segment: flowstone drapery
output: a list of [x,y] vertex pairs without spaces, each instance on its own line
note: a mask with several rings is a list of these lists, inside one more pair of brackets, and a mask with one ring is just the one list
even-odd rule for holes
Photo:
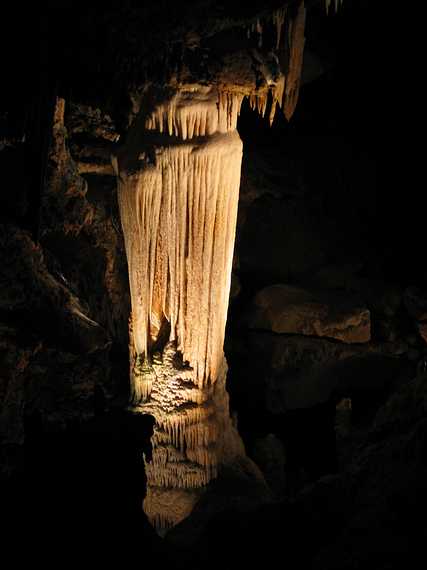
[[[214,88],[194,86],[175,93],[167,102],[158,104],[159,93],[147,93],[144,109],[116,163],[119,179],[118,195],[128,261],[132,304],[131,337],[131,371],[132,405],[135,410],[152,414],[156,419],[152,462],[147,465],[148,492],[144,508],[156,526],[164,527],[174,524],[187,515],[198,495],[198,490],[216,476],[220,464],[245,451],[230,418],[225,383],[227,368],[223,351],[235,233],[242,153],[242,143],[235,129],[242,96],[220,93]],[[161,508],[166,494],[167,509]]]

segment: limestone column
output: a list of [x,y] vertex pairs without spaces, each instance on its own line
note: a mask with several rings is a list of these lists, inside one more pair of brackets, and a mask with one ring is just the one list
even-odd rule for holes
[[165,528],[174,525],[189,514],[206,485],[217,476],[222,464],[244,454],[243,445],[231,421],[225,384],[227,369],[223,349],[230,285],[243,145],[235,128],[243,95],[224,92],[215,87],[192,85],[171,90],[146,89],[138,116],[130,130],[125,144],[113,160],[118,178],[118,195],[128,263],[132,306],[130,333],[132,407],[135,411],[152,414],[156,419],[152,462],[146,464],[148,488],[144,509],[155,526]]

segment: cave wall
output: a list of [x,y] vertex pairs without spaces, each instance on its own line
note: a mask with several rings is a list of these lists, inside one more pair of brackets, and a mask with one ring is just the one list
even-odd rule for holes
[[[322,77],[303,87],[293,120],[289,125],[277,115],[273,127],[250,115],[244,104],[238,127],[245,146],[234,265],[234,291],[225,346],[231,369],[229,384],[232,407],[239,411],[239,429],[250,455],[266,468],[268,452],[303,472],[295,488],[320,475],[310,458],[316,457],[314,432],[326,418],[320,406],[333,404],[328,416],[334,421],[337,406],[350,398],[353,418],[359,417],[363,433],[393,390],[399,392],[381,412],[387,425],[371,432],[361,457],[370,468],[361,474],[356,464],[344,478],[335,479],[321,496],[332,496],[347,506],[356,518],[359,509],[347,497],[360,487],[353,481],[368,481],[360,493],[374,505],[377,496],[383,497],[382,512],[387,521],[387,501],[393,502],[395,512],[410,516],[412,502],[404,507],[406,487],[422,490],[406,468],[400,484],[391,484],[382,495],[380,471],[386,471],[399,482],[399,467],[409,453],[414,472],[421,467],[424,436],[422,380],[406,384],[425,365],[426,275],[423,260],[423,212],[414,193],[392,193],[376,170],[379,148],[386,147],[380,102],[385,94],[371,46],[379,28],[375,19],[366,19],[364,10],[350,2],[346,13],[320,22],[343,48],[330,60],[326,58]],[[92,84],[81,79],[91,78],[97,51],[85,64],[85,74],[73,67],[74,89],[64,80],[58,92],[44,81],[29,96],[15,69],[10,96],[2,95],[0,160],[7,190],[1,195],[1,425],[3,475],[10,476],[22,463],[21,447],[28,435],[28,418],[40,417],[44,430],[64,431],[68,426],[94,417],[114,402],[124,407],[128,393],[128,338],[129,290],[110,153],[133,113],[121,80],[115,90],[104,89],[112,84],[106,56]],[[314,293],[327,290],[331,296],[353,297],[370,315],[370,340],[356,344],[303,332],[283,333],[250,324],[257,292],[278,283]],[[307,47],[325,56],[314,39],[321,25],[307,22]],[[350,461],[359,439],[343,438],[344,461]],[[22,116],[28,115],[33,137],[23,138]],[[328,541],[322,555],[329,565],[336,554]],[[64,79],[70,59],[61,67],[62,49],[54,57]],[[303,504],[305,515],[318,503],[315,493]],[[346,541],[356,550],[350,515]],[[360,77],[353,72],[359,69],[370,96],[360,95]],[[363,22],[367,38],[361,45],[357,40]],[[85,22],[88,37],[94,23],[93,13]],[[331,471],[331,464],[325,464],[320,474]],[[412,220],[410,229],[403,231],[406,220]],[[83,41],[81,55],[91,47]],[[58,25],[54,33],[58,42],[61,30]],[[41,93],[43,105],[33,103]]]

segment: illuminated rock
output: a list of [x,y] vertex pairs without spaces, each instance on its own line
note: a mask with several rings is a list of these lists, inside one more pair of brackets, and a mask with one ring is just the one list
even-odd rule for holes
[[[237,117],[242,97],[223,94],[214,89],[195,86],[176,95],[139,118],[116,162],[119,178],[119,202],[129,268],[132,308],[131,337],[130,341],[132,402],[134,409],[154,415],[156,424],[153,440],[153,461],[147,464],[148,492],[145,504],[146,512],[157,527],[164,528],[175,524],[188,515],[200,495],[199,490],[217,476],[220,465],[244,454],[243,446],[230,418],[225,383],[227,368],[223,352],[223,347],[231,278],[242,152],[242,144],[236,130]],[[139,129],[141,120],[145,128]]]
[[348,343],[355,343],[368,342],[370,338],[370,314],[368,309],[335,293],[326,295],[312,292],[301,288],[278,284],[264,288],[255,296],[252,311],[249,317],[249,327],[270,330],[277,333],[299,334],[333,338]]

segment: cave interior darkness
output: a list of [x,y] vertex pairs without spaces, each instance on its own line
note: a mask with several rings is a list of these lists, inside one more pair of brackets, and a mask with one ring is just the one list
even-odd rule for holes
[[[146,478],[140,450],[149,453],[153,418],[128,414],[129,368],[127,321],[130,303],[115,184],[112,175],[81,174],[89,184],[81,214],[78,197],[47,209],[44,200],[50,180],[49,150],[53,140],[53,114],[57,97],[65,99],[66,142],[76,162],[95,141],[87,108],[111,117],[116,133],[125,136],[130,107],[129,90],[138,72],[122,63],[140,48],[144,74],[160,84],[165,74],[157,58],[169,39],[194,28],[199,19],[246,18],[278,7],[282,2],[175,2],[88,5],[78,2],[49,3],[22,18],[19,6],[9,8],[8,21],[20,23],[5,30],[2,39],[4,85],[0,94],[0,163],[4,179],[0,205],[2,267],[0,323],[1,403],[1,503],[8,529],[4,548],[25,561],[29,554],[51,564],[115,562],[180,568],[255,567],[278,559],[284,566],[316,569],[401,568],[420,551],[427,536],[426,524],[415,522],[427,505],[426,420],[427,269],[423,262],[425,214],[414,190],[392,190],[378,164],[393,144],[387,100],[390,87],[382,63],[379,7],[368,0],[346,0],[337,12],[326,15],[324,2],[307,1],[305,58],[298,104],[289,122],[279,110],[272,126],[244,101],[237,126],[244,147],[232,287],[224,348],[229,367],[227,383],[231,410],[249,457],[258,465],[274,493],[274,501],[254,508],[229,502],[206,522],[203,517],[162,539],[153,530],[139,506],[145,493]],[[329,288],[358,294],[370,311],[371,336],[368,343],[353,344],[309,334],[280,333],[250,324],[253,299],[260,290],[278,283],[298,288],[326,288],[336,279],[342,284]],[[83,337],[73,322],[67,324],[65,293],[41,292],[34,251],[41,251],[49,274],[60,275],[91,316],[108,332],[108,341]],[[108,255],[119,256],[114,313],[108,303],[104,276]],[[302,385],[295,406],[287,395],[277,383],[287,376]],[[62,230],[68,215],[79,218],[79,234]],[[11,547],[16,536],[25,535],[26,548],[17,554]],[[332,387],[326,397],[317,397],[315,382]],[[95,212],[89,223],[85,217],[86,202]],[[195,543],[187,539],[199,524]],[[84,127],[75,128],[77,115]]]

